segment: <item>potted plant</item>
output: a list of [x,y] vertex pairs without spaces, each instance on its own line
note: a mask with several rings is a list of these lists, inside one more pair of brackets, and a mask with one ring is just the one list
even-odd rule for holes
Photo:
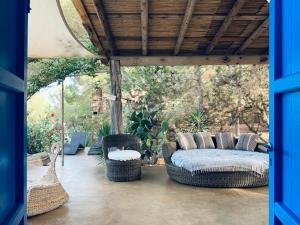
[[152,164],[156,164],[158,157],[158,153],[162,144],[166,141],[166,134],[168,130],[169,124],[167,120],[160,123],[156,121],[156,117],[157,111],[147,112],[143,111],[139,112],[134,111],[129,118],[130,123],[129,124],[129,132],[135,135],[140,138],[141,142],[141,148],[145,151],[142,155],[142,159],[143,159],[145,163]]

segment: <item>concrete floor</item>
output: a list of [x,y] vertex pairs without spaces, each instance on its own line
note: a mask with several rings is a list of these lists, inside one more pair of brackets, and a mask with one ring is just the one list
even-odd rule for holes
[[268,225],[268,188],[237,189],[223,189],[197,188],[176,183],[169,179],[163,166],[155,167],[149,167],[143,168],[143,177],[141,181],[122,183],[109,182],[105,177],[104,167],[98,164],[96,156],[87,156],[83,152],[78,155],[65,157],[65,167],[61,168],[60,161],[60,157],[57,162],[57,173],[60,179],[70,196],[69,202],[60,208],[42,215],[29,218],[28,225],[148,225],[242,225]]

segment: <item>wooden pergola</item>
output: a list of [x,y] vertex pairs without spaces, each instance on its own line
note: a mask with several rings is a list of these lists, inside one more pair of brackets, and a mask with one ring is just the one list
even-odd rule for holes
[[267,0],[72,0],[80,16],[83,24],[90,36],[91,41],[98,49],[102,62],[110,64],[111,74],[112,94],[116,96],[116,100],[111,108],[114,133],[121,133],[122,119],[119,114],[121,109],[121,93],[120,84],[121,80],[120,65],[129,66],[174,65],[209,65],[252,64],[268,64],[268,44],[269,6]]

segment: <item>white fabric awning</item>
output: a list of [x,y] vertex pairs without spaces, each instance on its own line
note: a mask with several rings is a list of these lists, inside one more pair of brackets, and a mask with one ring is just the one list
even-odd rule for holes
[[29,15],[28,40],[28,56],[32,58],[44,58],[67,57],[96,57],[96,56],[83,47],[73,36],[68,29],[62,17],[58,6],[56,0],[31,0],[31,11]]

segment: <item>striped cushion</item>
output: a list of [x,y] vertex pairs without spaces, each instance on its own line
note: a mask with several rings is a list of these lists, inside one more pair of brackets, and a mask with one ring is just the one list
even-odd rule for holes
[[255,148],[257,144],[257,140],[258,136],[257,134],[241,134],[238,140],[238,142],[235,147],[235,149],[239,150],[254,151]]
[[192,134],[190,133],[178,133],[177,136],[177,140],[181,148],[181,149],[185,150],[192,149],[196,149],[197,147],[196,143],[195,142]]
[[194,138],[197,145],[197,148],[200,149],[215,149],[215,146],[211,137],[211,133],[209,132],[199,132],[195,134],[194,133]]
[[232,133],[230,132],[225,132],[223,133],[218,133],[215,135],[216,139],[217,147],[219,149],[235,149],[234,141],[234,137]]

